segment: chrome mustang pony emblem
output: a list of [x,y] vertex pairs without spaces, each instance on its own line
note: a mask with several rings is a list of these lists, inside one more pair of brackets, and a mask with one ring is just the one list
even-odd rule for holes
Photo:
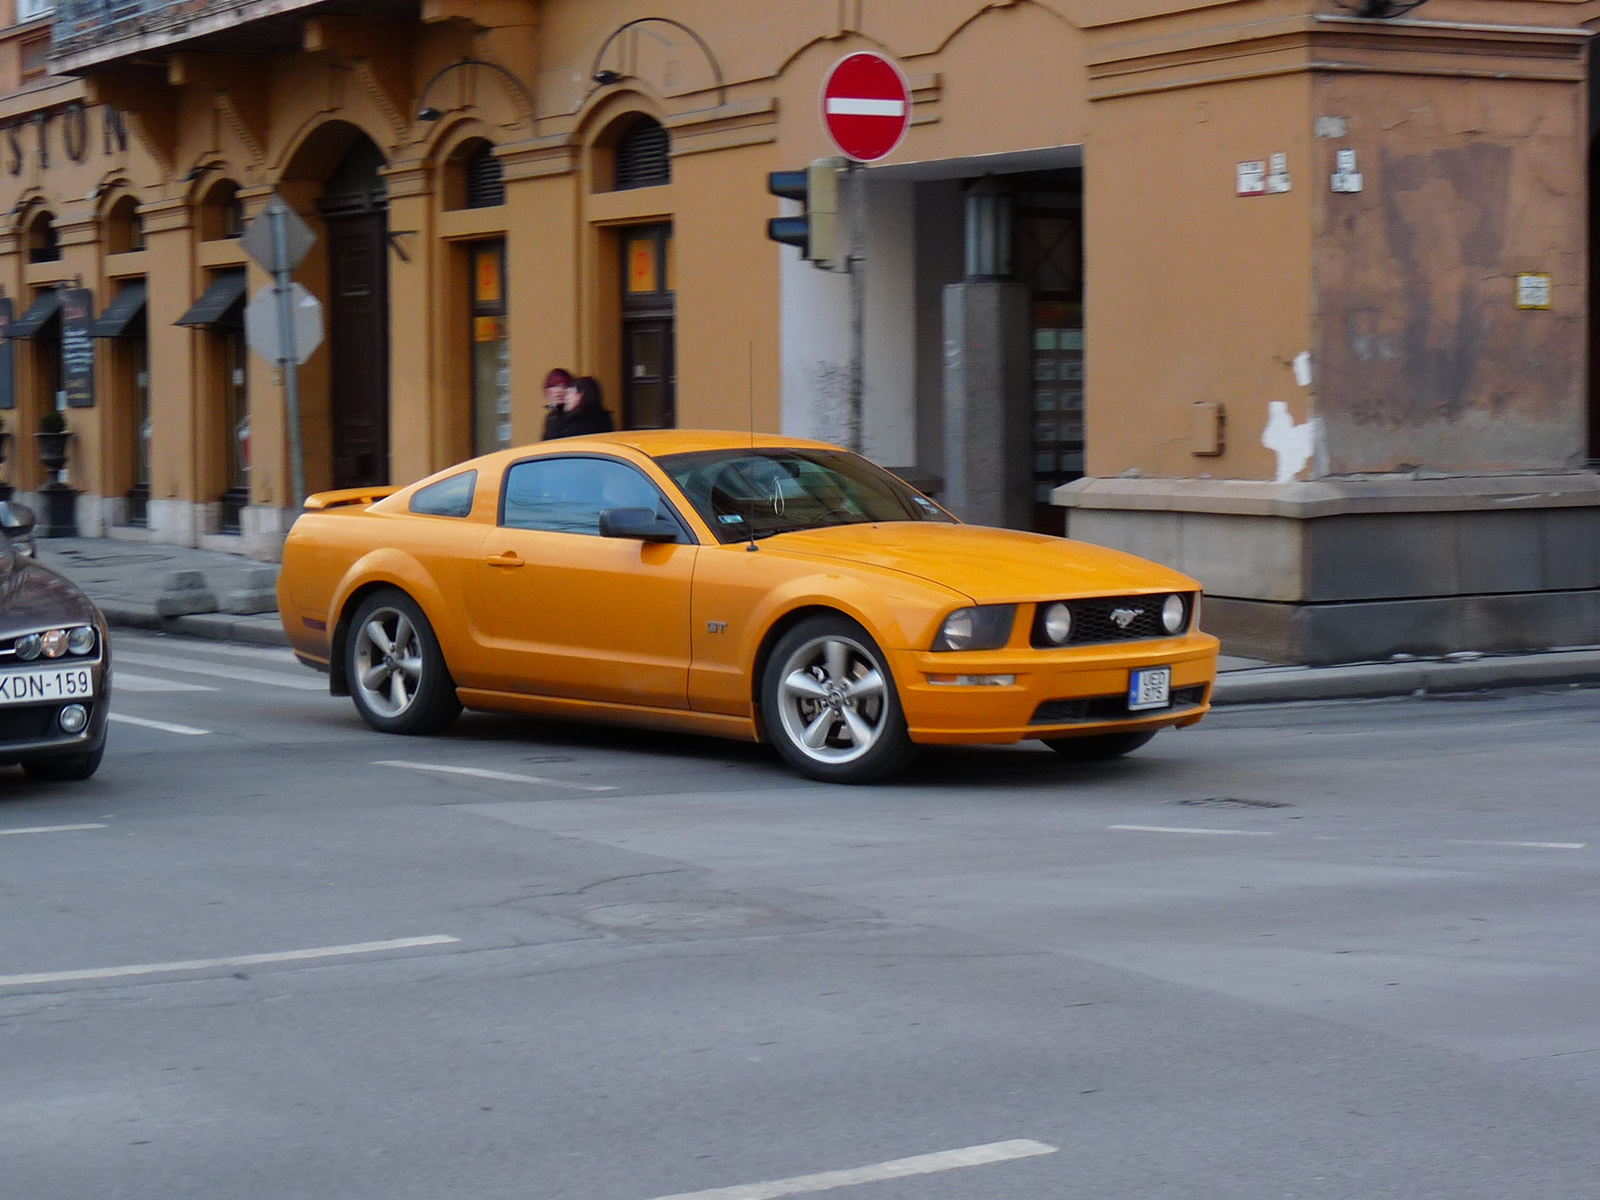
[[1143,615],[1144,609],[1132,609],[1120,607],[1112,610],[1109,616],[1111,621],[1125,632],[1137,618]]

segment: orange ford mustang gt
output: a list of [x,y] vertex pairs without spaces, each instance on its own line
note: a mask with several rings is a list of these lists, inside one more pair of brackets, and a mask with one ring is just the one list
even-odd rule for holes
[[1197,723],[1209,708],[1219,642],[1198,630],[1199,585],[1183,575],[1124,553],[1048,536],[963,525],[926,497],[861,457],[821,442],[717,432],[651,431],[575,438],[481,456],[402,489],[361,489],[313,495],[288,536],[278,591],[284,629],[301,660],[329,673],[332,693],[350,695],[363,718],[377,731],[412,734],[440,731],[465,707],[624,723],[769,742],[800,772],[828,782],[882,779],[906,765],[917,743],[1007,743],[1036,738],[1071,758],[1109,758],[1139,747],[1162,728]]

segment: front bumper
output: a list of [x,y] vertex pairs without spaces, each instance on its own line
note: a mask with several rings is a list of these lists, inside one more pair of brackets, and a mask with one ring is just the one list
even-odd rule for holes
[[[31,760],[80,755],[97,750],[105,743],[108,725],[112,674],[108,656],[103,654],[89,665],[94,677],[94,696],[80,701],[56,700],[47,703],[0,706],[0,764],[12,764],[25,759]],[[76,734],[64,733],[59,722],[61,709],[69,702],[87,706],[89,719],[84,728]]]
[[[900,651],[889,655],[912,740],[924,744],[1006,744],[1034,738],[1055,738],[1193,725],[1209,710],[1220,642],[1210,634],[1194,633],[1178,637],[1045,650],[1010,647],[994,651],[951,653]],[[1167,708],[1129,714],[1125,705],[1132,669],[1171,666],[1174,704]],[[930,677],[1014,675],[1014,683],[1002,686],[932,684]]]

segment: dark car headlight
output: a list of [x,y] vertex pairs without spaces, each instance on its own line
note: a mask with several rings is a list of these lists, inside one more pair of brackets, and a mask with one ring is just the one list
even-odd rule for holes
[[93,652],[97,643],[97,637],[95,629],[91,626],[78,626],[69,630],[67,636],[67,649],[71,654],[79,656],[87,655]]
[[933,645],[934,651],[955,651],[995,649],[1005,645],[1009,641],[1016,611],[1015,604],[967,607],[955,610],[946,618]]

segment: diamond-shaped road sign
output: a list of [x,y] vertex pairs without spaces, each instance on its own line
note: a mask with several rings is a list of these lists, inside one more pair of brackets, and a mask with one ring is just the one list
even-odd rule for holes
[[[283,361],[283,346],[278,318],[277,295],[273,286],[265,286],[258,290],[245,309],[244,318],[247,342],[251,349],[276,366]],[[321,303],[298,282],[291,285],[291,308],[293,313],[294,357],[297,364],[304,364],[323,340],[324,332],[323,312]]]
[[[253,218],[240,239],[243,248],[255,262],[274,275],[284,271],[296,271],[317,240],[316,234],[280,196],[273,195],[257,216]],[[284,237],[286,261],[280,263],[276,258],[273,233],[273,216],[275,211],[283,212]]]

